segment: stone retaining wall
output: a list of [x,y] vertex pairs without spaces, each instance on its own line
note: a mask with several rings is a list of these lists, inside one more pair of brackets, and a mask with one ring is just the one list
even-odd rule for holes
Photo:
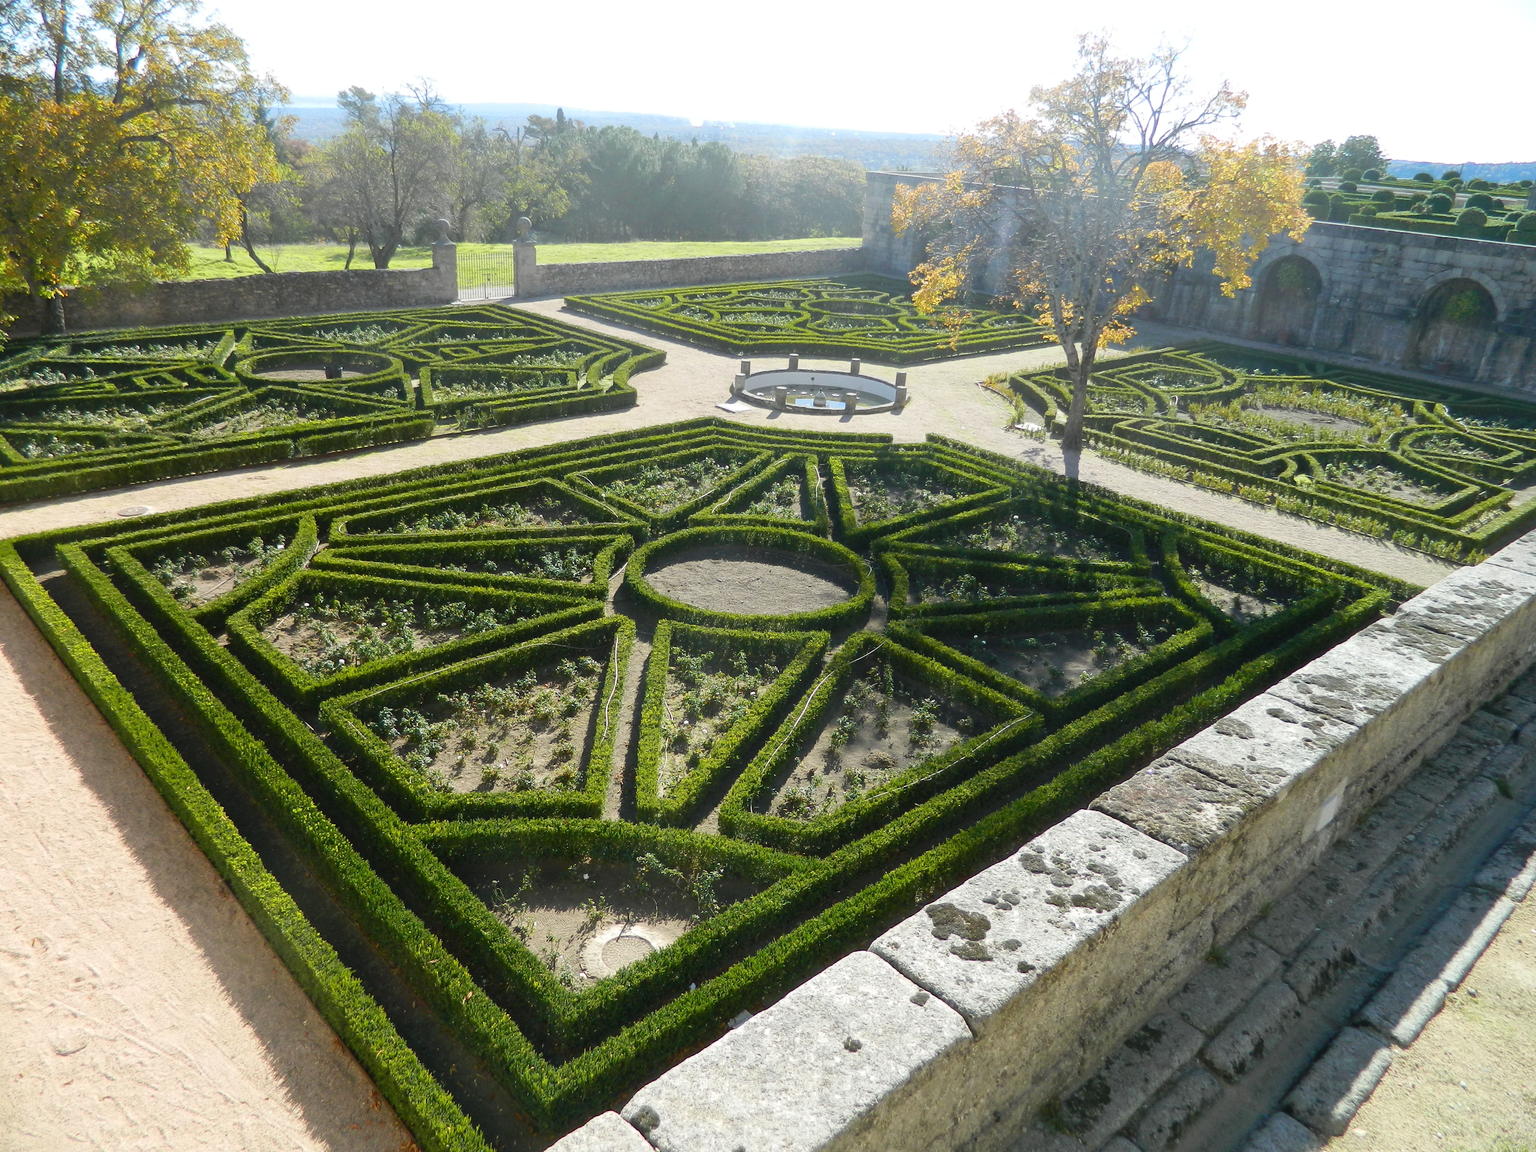
[[519,298],[551,297],[598,292],[838,275],[865,269],[863,249],[856,248],[656,260],[538,265],[536,245],[518,245],[516,252],[515,295]]
[[[1174,326],[1369,363],[1506,388],[1536,389],[1536,250],[1524,245],[1318,221],[1312,223],[1301,242],[1277,237],[1251,269],[1254,287],[1225,298],[1205,266],[1178,270],[1142,314]],[[914,231],[896,237],[890,222],[892,198],[898,185],[933,182],[940,177],[922,173],[869,173],[867,180],[863,244],[870,270],[903,276],[922,259],[921,237]],[[1436,301],[1442,289],[1472,287],[1485,293],[1491,315],[1462,325],[1436,323]],[[1008,269],[1002,262],[978,269],[975,286],[981,292],[1001,292],[1008,286]],[[1285,277],[1270,277],[1285,262],[1313,283],[1304,299],[1288,299],[1283,291]],[[996,190],[1006,204],[1010,190]]]
[[610,1112],[555,1146],[561,1152],[620,1146],[685,1152],[769,1146],[789,1150],[1022,1150],[1020,1140],[1040,1108],[1081,1081],[1167,997],[1265,905],[1282,897],[1343,831],[1455,732],[1459,723],[1536,661],[1536,536],[1449,577],[1196,735],[1095,802],[934,902],[636,1093],[619,1118]]
[[[447,244],[433,246],[433,267],[413,270],[356,270],[263,274],[221,279],[111,286],[73,291],[66,300],[66,320],[69,331],[210,323],[233,320],[450,304],[458,299],[456,246]],[[38,336],[43,330],[43,313],[29,297],[7,297],[1,310],[14,313],[19,317],[10,330],[14,337]]]

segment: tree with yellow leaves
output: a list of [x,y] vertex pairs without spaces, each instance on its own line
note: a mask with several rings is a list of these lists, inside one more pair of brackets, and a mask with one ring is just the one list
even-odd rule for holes
[[[1060,85],[1031,90],[1032,118],[1008,112],[958,140],[955,169],[940,182],[899,187],[892,214],[897,232],[916,227],[927,238],[926,261],[911,273],[918,307],[931,312],[968,293],[985,273],[1004,300],[1037,315],[1062,346],[1074,388],[1062,445],[1067,453],[1080,452],[1088,386],[1099,351],[1134,334],[1126,320],[1175,268],[1191,265],[1199,252],[1208,253],[1224,294],[1230,295],[1252,283],[1247,273],[1272,236],[1285,231],[1299,240],[1310,219],[1300,206],[1302,179],[1296,149],[1267,138],[1239,145],[1223,140],[1207,131],[1241,111],[1247,97],[1224,84],[1208,97],[1192,99],[1178,70],[1179,52],[1165,49],[1141,60],[1117,58],[1103,38],[1082,37],[1078,72]],[[964,323],[964,312],[944,311],[951,323]]]
[[210,220],[221,243],[240,236],[242,195],[280,172],[256,110],[287,96],[250,72],[242,42],[222,25],[196,26],[194,0],[0,0],[0,240],[0,286],[20,286],[41,306],[46,303],[50,330],[63,331],[63,300],[72,287],[111,280],[144,279],[186,268],[186,239],[201,220]]

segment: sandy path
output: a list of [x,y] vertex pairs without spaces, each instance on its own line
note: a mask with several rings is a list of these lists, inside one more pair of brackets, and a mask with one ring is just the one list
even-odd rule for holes
[[[0,797],[0,984],[4,1006],[0,1066],[0,1152],[82,1146],[106,1149],[391,1149],[409,1145],[408,1136],[236,904],[213,870],[8,594],[0,590],[0,722],[4,727],[8,786]],[[670,344],[668,366],[636,378],[640,404],[629,410],[205,477],[191,477],[0,511],[0,537],[106,520],[131,504],[166,510],[493,453],[697,416],[718,416],[736,360]],[[1007,407],[973,383],[989,373],[1051,364],[1060,354],[1048,348],[911,369],[915,402],[902,415],[867,415],[851,420],[753,410],[734,419],[777,426],[886,432],[910,442],[936,431],[1060,470],[1056,449],[1003,431]],[[1421,583],[1431,583],[1450,568],[1415,554],[1116,466],[1087,455],[1081,466],[1085,479]],[[634,338],[632,333],[561,313],[564,320]],[[557,315],[560,301],[543,301],[530,310]]]
[[4,730],[6,786],[0,793],[0,987],[4,1016],[0,1054],[0,1149],[33,1152],[69,1147],[104,1149],[375,1150],[411,1147],[408,1134],[266,943],[189,836],[9,594],[0,588],[0,727]]

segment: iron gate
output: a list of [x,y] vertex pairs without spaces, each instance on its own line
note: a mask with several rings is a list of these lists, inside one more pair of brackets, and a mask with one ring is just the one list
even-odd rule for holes
[[514,281],[514,249],[508,244],[504,249],[478,251],[472,254],[465,254],[463,248],[459,250],[457,268],[459,299],[483,300],[512,296]]

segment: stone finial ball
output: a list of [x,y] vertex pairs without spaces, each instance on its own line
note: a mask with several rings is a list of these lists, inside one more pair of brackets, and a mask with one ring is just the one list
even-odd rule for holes
[[450,239],[451,224],[448,220],[439,218],[431,223],[435,234],[433,239],[433,243],[448,243]]
[[526,216],[520,216],[516,222],[516,234],[518,238],[523,239],[528,237],[532,228],[532,220]]

